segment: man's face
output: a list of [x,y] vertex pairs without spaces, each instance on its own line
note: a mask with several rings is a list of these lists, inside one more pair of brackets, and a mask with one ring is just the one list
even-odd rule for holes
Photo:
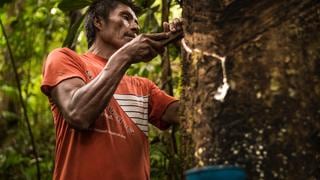
[[139,27],[136,15],[130,7],[121,3],[120,3],[110,13],[107,22],[103,22],[101,31],[99,32],[100,36],[106,45],[113,48],[118,49],[128,42],[135,38],[139,30]]

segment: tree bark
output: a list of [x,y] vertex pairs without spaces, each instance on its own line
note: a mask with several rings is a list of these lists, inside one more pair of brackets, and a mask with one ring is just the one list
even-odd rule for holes
[[[185,56],[183,71],[184,76],[182,101],[184,113],[184,127],[193,141],[194,162],[188,163],[197,166],[220,164],[237,165],[244,167],[250,179],[320,179],[320,124],[318,120],[320,115],[320,83],[320,32],[320,5],[319,1],[313,0],[300,1],[296,0],[283,1],[267,0],[257,1],[241,0],[227,1],[185,0],[183,6],[183,15],[186,20],[185,35],[186,44],[192,49],[199,49]],[[230,87],[223,102],[217,101],[215,97],[218,87],[222,85],[223,75],[220,59],[209,55],[213,53],[226,57],[227,80]]]

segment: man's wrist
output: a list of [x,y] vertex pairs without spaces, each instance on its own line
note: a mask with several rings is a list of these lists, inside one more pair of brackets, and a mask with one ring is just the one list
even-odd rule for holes
[[125,71],[129,68],[132,63],[131,61],[131,57],[125,52],[121,51],[118,51],[112,55],[109,59],[107,66],[112,64],[113,64],[112,66],[117,68],[118,69],[123,69]]
[[116,61],[120,63],[120,62],[125,64],[125,66],[129,68],[132,63],[133,65],[133,61],[132,57],[133,57],[128,51],[124,45],[123,47],[118,50],[115,54],[116,55],[118,60]]

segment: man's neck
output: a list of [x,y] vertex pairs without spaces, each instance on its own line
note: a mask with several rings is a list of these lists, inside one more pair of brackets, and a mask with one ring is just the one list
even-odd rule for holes
[[88,51],[105,59],[109,59],[112,54],[113,54],[118,50],[113,47],[109,46],[107,46],[98,41],[97,41],[93,43],[91,47],[90,47]]

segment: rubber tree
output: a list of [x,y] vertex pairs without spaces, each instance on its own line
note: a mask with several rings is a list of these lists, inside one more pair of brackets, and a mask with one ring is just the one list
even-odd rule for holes
[[183,17],[185,21],[185,26],[183,70],[182,121],[182,127],[183,135],[181,140],[185,142],[181,152],[185,160],[185,169],[217,164],[236,165],[243,167],[248,175],[249,179],[320,179],[320,173],[320,40],[320,2],[316,0],[291,0],[285,1],[265,0],[183,0]]

